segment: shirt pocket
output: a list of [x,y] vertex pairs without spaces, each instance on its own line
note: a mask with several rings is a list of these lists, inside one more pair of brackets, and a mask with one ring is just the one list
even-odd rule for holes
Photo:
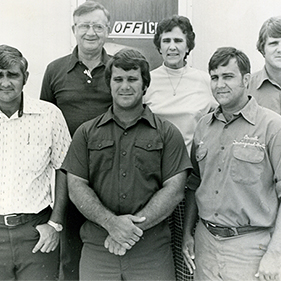
[[24,153],[23,170],[35,172],[39,172],[44,170],[49,162],[50,161],[50,157],[51,151],[50,147],[43,145],[34,145],[30,144],[32,145],[26,145],[24,149]]
[[100,139],[102,140],[96,140],[89,143],[88,144],[89,161],[90,171],[102,171],[111,169],[113,165],[114,147],[114,141],[112,140]]
[[150,174],[156,172],[161,172],[161,155],[163,148],[163,142],[160,140],[154,140],[140,139],[135,141],[135,165],[138,169],[147,174]]
[[263,168],[262,160],[263,162],[265,155],[265,151],[263,147],[252,145],[246,144],[233,144],[233,157],[231,165],[231,176],[234,182],[238,183],[247,184],[253,184],[257,183],[260,179]]

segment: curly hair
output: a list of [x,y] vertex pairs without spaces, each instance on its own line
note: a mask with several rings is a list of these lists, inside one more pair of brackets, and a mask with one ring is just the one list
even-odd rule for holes
[[195,32],[194,34],[193,28],[188,18],[183,16],[175,15],[171,16],[173,17],[166,18],[160,21],[158,24],[157,28],[156,33],[154,36],[154,41],[153,39],[154,44],[160,53],[161,43],[161,37],[162,33],[166,32],[170,32],[174,27],[179,27],[186,36],[187,45],[189,52],[185,55],[188,55],[195,45]]

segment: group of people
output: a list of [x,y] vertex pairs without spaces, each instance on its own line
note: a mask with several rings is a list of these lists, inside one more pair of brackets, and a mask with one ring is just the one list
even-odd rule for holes
[[188,55],[194,49],[195,34],[188,18],[176,15],[159,21],[153,41],[163,59],[163,65],[150,72],[147,59],[136,49],[125,48],[110,57],[103,46],[110,31],[110,14],[102,4],[92,1],[86,1],[74,10],[72,28],[77,44],[72,53],[50,63],[45,71],[39,100],[31,98],[22,91],[28,79],[28,63],[20,51],[10,46],[0,44],[0,146],[1,150],[0,219],[0,280],[190,280],[281,280],[280,266],[281,258],[281,218],[279,204],[281,190],[281,17],[271,18],[264,23],[260,31],[257,47],[265,59],[265,67],[251,76],[249,58],[241,51],[233,47],[220,47],[211,57],[208,66],[209,74],[190,67],[187,62]]

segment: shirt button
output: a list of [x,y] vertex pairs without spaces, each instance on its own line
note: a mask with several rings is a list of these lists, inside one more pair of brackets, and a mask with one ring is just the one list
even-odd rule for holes
[[218,172],[221,172],[221,168],[218,168]]
[[125,177],[126,177],[126,172],[122,173],[122,176]]
[[228,129],[228,125],[227,125],[223,128]]
[[102,144],[98,144],[98,148],[101,148],[102,146]]
[[221,150],[224,150],[225,147],[223,146],[222,145]]
[[124,156],[127,154],[126,151],[123,151],[122,154]]
[[90,84],[91,82],[91,80],[87,80],[87,83]]
[[216,189],[215,194],[218,194],[220,192],[217,190]]
[[148,148],[152,148],[150,147],[153,145],[149,144],[147,146]]
[[217,217],[218,215],[218,213],[213,214]]
[[125,193],[123,196],[122,194],[122,198],[125,199],[126,197]]
[[122,133],[126,136],[129,134],[126,132]]

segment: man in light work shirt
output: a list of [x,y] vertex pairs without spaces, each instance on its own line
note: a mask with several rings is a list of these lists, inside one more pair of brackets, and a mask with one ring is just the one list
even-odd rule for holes
[[142,99],[150,82],[149,66],[147,61],[138,51],[127,49],[118,52],[108,63],[105,72],[107,84],[110,86],[113,99],[113,106],[104,114],[80,126],[74,135],[72,144],[62,167],[68,171],[68,181],[70,197],[80,211],[87,219],[80,231],[82,240],[84,244],[80,264],[80,280],[175,280],[175,275],[170,240],[170,232],[167,219],[179,202],[183,199],[186,177],[191,167],[182,136],[178,129],[172,124],[154,115],[147,106],[143,106]]
[[[4,45],[0,45],[0,147],[1,151],[0,172],[0,272],[0,280],[55,280],[58,272],[58,264],[59,260],[58,253],[59,233],[62,229],[63,216],[67,198],[66,176],[59,170],[69,147],[70,137],[67,126],[62,114],[58,108],[49,103],[33,99],[24,94],[22,90],[28,78],[27,61],[17,49]],[[52,170],[56,168],[55,201],[53,211],[50,206],[52,202],[51,189]]]
[[258,103],[260,105],[270,109],[281,115],[281,16],[276,17],[272,17],[265,21],[260,30],[258,39],[257,46],[258,51],[262,54],[265,60],[265,64],[263,69],[253,74],[250,81],[249,86],[248,93],[254,96]]
[[[281,193],[281,116],[270,110],[259,106],[254,98],[247,95],[246,90],[250,77],[250,63],[248,58],[242,51],[231,48],[219,48],[210,59],[209,66],[212,92],[219,105],[217,109],[200,120],[194,135],[191,156],[194,170],[188,180],[188,187],[183,244],[183,252],[189,268],[195,269],[194,280],[248,280],[270,280],[280,280],[281,236],[281,217],[279,205],[279,200]],[[194,237],[192,232],[198,213],[200,218]],[[194,247],[195,249],[195,265],[194,262]]]

